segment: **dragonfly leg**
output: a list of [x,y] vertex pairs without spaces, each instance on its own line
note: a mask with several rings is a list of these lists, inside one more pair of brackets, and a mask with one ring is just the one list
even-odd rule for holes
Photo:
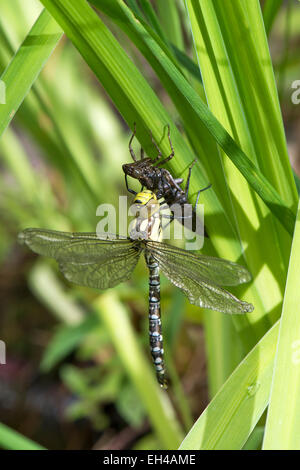
[[199,190],[198,192],[196,201],[194,210],[196,211],[198,202],[199,201],[200,193],[212,187],[212,186],[211,182],[207,187],[204,188]]
[[151,130],[150,129],[150,134],[152,142],[156,148],[158,152],[158,154],[157,156],[153,161],[154,164],[156,162],[159,161],[162,156],[162,155],[161,151],[153,137]]
[[176,216],[176,218],[173,212],[170,216],[170,214],[160,214],[160,217],[166,219],[168,219],[168,221],[163,227],[162,225],[162,230],[165,230],[168,225],[169,225],[175,220],[180,220],[194,218],[194,214],[193,213],[187,216]]
[[189,171],[187,180],[186,185],[184,190],[186,198],[187,199],[188,199],[188,195],[190,180],[192,169],[195,164],[197,160],[195,159],[192,163],[190,167],[189,166]]
[[130,188],[129,187],[127,178],[127,174],[125,174],[125,182],[127,191],[131,193],[132,194],[136,195],[137,193],[137,192]]
[[134,136],[135,138],[136,130],[136,123],[134,123],[134,130],[130,139],[129,144],[129,150],[133,160],[134,160],[135,163],[137,160],[136,156],[133,150],[132,145],[131,146]]
[[170,126],[168,123],[168,138],[171,150],[171,152],[169,156],[159,162],[157,166],[160,166],[164,164],[173,158],[175,154],[171,139],[170,134]]

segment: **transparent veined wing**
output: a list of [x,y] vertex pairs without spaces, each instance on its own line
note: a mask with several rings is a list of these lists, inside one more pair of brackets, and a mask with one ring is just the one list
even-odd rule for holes
[[95,263],[90,261],[85,263],[67,262],[63,261],[59,263],[59,268],[67,280],[76,284],[77,284],[98,289],[105,289],[113,287],[120,283],[130,279],[130,278],[139,258],[139,252],[131,248],[130,248],[116,256],[113,253],[110,257],[106,257],[102,260],[99,260]]
[[210,281],[220,286],[233,286],[248,282],[252,279],[251,274],[246,268],[236,263],[220,258],[202,255],[197,255],[185,250],[163,243],[162,243],[152,241],[147,244],[155,250],[158,256],[161,254],[168,263],[180,264],[181,272],[186,272],[202,280]]
[[[90,256],[95,262],[95,257],[100,255],[102,257],[105,253],[109,254],[114,250],[118,251],[120,249],[129,247],[133,244],[132,240],[115,235],[111,235],[113,238],[108,238],[110,234],[97,235],[96,233],[70,232],[65,232],[43,229],[27,228],[18,235],[19,242],[25,244],[33,251],[38,254],[58,259],[82,261],[87,261]],[[85,248],[89,245],[88,252]]]
[[58,261],[60,270],[68,280],[77,284],[100,289],[104,289],[109,288],[129,279],[138,261],[142,248],[138,242],[123,238],[107,239],[105,233],[102,239],[94,233],[71,233],[40,229],[27,229],[19,234],[19,241],[25,244],[36,253],[46,256],[54,258]]
[[[172,247],[172,255],[170,255],[169,246],[164,244],[159,244],[155,242],[147,242],[147,249],[150,249],[152,255],[158,262],[161,270],[172,283],[181,289],[185,293],[192,304],[205,308],[216,310],[224,313],[235,314],[241,314],[250,312],[254,309],[253,305],[240,300],[211,280],[201,275],[201,272],[194,269],[187,270],[186,264],[182,264],[182,256],[176,256],[177,252],[176,247]],[[185,253],[186,257],[190,258],[191,253]]]

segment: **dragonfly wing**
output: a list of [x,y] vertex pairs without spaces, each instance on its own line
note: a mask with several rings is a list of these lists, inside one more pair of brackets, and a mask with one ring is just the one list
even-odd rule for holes
[[63,232],[51,230],[28,228],[21,232],[18,237],[19,242],[28,246],[33,251],[38,254],[54,258],[58,260],[68,260],[72,261],[85,262],[89,260],[94,261],[99,257],[109,256],[113,250],[117,252],[125,248],[129,248],[134,244],[130,239],[117,237],[115,234],[114,239],[109,238],[105,233],[102,238],[95,233],[79,233]]
[[19,241],[25,244],[36,253],[54,258],[58,261],[60,269],[64,275],[69,281],[82,285],[100,289],[105,289],[116,285],[121,282],[128,280],[139,258],[141,250],[140,244],[136,241],[124,238],[107,239],[107,237],[104,233],[102,238],[94,233],[74,233],[62,232],[40,229],[27,229],[19,234]]
[[195,254],[170,245],[151,241],[150,243],[157,253],[164,257],[166,262],[179,264],[182,271],[192,274],[196,278],[200,280],[205,280],[221,286],[233,286],[248,282],[251,280],[251,274],[246,268],[236,263],[220,258]]
[[105,289],[113,287],[120,283],[130,279],[130,278],[139,258],[140,252],[131,248],[122,254],[120,252],[118,256],[111,255],[109,258],[105,257],[100,263],[100,259],[95,263],[89,262],[85,263],[67,262],[63,261],[58,263],[60,270],[68,281],[84,286],[100,289]]
[[211,281],[206,280],[205,278],[195,277],[192,272],[188,272],[186,269],[182,269],[180,262],[176,259],[170,259],[164,252],[151,248],[151,254],[158,262],[161,270],[171,282],[182,290],[187,296],[190,302],[191,303],[200,307],[216,310],[224,313],[237,314],[241,314],[250,312],[254,309],[253,305],[240,300],[224,289]]

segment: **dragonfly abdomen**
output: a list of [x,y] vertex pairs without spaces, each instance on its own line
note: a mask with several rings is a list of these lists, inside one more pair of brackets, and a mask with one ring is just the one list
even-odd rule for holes
[[160,299],[160,288],[159,265],[150,254],[145,254],[146,261],[149,271],[149,334],[151,354],[156,371],[157,378],[159,383],[163,388],[167,388],[167,381],[165,375],[163,340],[161,324]]

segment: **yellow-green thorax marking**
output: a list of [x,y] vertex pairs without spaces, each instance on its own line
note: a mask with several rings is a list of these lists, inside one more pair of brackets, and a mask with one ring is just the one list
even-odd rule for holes
[[161,242],[162,240],[162,231],[160,215],[160,206],[156,196],[152,191],[147,190],[137,193],[134,199],[132,209],[135,215],[135,217],[130,235],[130,238],[151,240]]

